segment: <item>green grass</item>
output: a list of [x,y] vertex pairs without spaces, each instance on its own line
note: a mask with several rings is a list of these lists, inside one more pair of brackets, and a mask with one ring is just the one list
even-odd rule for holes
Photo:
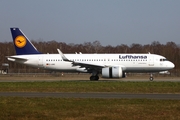
[[180,82],[118,82],[114,82],[106,81],[108,82],[103,82],[97,81],[99,82],[83,81],[61,81],[57,82],[1,82],[0,85],[0,92],[9,91],[29,92],[112,92],[131,93],[180,93]]
[[[15,97],[0,97],[0,120],[113,120],[130,120],[134,119],[143,120],[176,120],[180,119],[180,100],[162,100],[140,99],[110,99],[76,98],[37,98]],[[10,91],[29,92],[110,92],[133,93],[180,93],[180,82],[120,82],[118,81],[114,82],[108,81],[104,82],[100,81],[96,82],[86,81],[61,81],[57,82],[0,82],[0,92]]]
[[125,120],[131,120],[135,119],[142,120],[176,120],[180,119],[180,100],[159,100],[137,99],[79,99],[71,98],[73,99],[61,98],[32,98],[10,97],[0,97],[0,119],[3,120],[120,120],[118,119]]

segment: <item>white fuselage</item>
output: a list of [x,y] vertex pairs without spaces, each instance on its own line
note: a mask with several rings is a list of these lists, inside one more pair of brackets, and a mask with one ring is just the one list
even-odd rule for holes
[[[117,66],[121,67],[124,72],[156,72],[168,70],[174,68],[174,64],[171,62],[166,60],[166,58],[162,56],[154,54],[64,54],[69,60],[80,63],[89,64],[96,66],[105,67],[110,67]],[[79,66],[76,66],[72,64],[72,62],[67,61],[63,61],[63,60],[60,55],[61,54],[35,54],[31,55],[21,55],[9,56],[8,60],[27,65],[44,69],[58,71],[69,72],[67,71],[76,72],[87,72],[87,70],[86,69]]]

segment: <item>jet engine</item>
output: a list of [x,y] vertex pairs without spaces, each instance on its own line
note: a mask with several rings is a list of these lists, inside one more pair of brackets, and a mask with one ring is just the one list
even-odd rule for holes
[[123,72],[121,67],[117,66],[112,66],[114,67],[107,67],[102,69],[102,77],[105,78],[122,78],[126,77],[125,72]]

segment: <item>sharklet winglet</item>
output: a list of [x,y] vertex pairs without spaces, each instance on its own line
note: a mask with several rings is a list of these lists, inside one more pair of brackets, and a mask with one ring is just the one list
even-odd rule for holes
[[66,57],[60,50],[61,49],[57,49],[58,53],[59,53],[63,60],[63,61],[67,61],[72,62],[74,61],[71,61],[68,59]]

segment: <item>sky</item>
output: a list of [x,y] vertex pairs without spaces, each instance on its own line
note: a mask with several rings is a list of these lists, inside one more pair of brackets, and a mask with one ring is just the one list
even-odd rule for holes
[[60,42],[64,42],[68,44],[72,43],[77,44],[82,44],[88,42],[100,41],[101,45],[105,46],[108,45],[114,46],[123,44],[130,45],[134,43],[143,45],[150,44],[154,41],[158,41],[162,44],[166,44],[168,42],[175,42],[176,44],[180,44],[180,0],[0,0],[0,42],[8,42],[12,41],[11,33],[10,32],[10,27],[19,27],[26,35],[30,40],[45,41],[50,41],[54,40]]

